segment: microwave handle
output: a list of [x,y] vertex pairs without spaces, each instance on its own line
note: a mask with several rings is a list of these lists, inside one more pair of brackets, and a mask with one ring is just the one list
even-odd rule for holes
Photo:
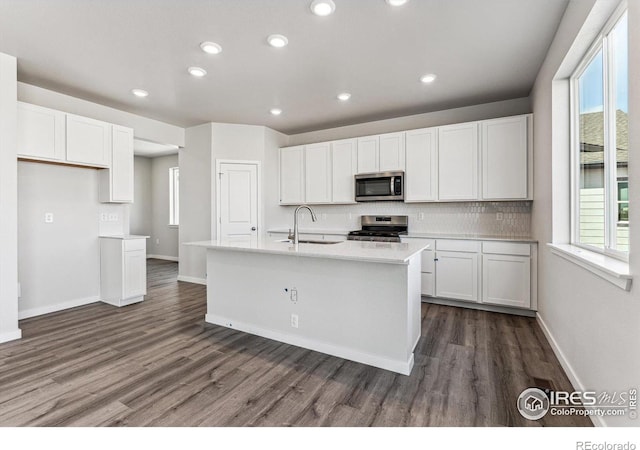
[[390,193],[391,195],[395,195],[395,182],[394,184],[395,177],[391,176],[393,177],[390,177]]

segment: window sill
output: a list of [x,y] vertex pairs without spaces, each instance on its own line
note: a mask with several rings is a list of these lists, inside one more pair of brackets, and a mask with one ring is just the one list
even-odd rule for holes
[[548,246],[552,253],[585,269],[626,291],[630,291],[632,280],[629,269],[629,264],[611,257],[568,244],[553,244],[549,243]]
[[170,224],[169,223],[168,228],[173,229],[178,229],[179,227],[179,225],[174,225]]

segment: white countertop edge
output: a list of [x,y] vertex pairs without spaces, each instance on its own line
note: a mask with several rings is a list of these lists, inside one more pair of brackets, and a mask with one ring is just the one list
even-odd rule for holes
[[569,244],[558,244],[548,243],[547,245],[553,254],[577,265],[600,277],[622,289],[628,291],[630,290],[633,277],[630,273],[628,263],[616,259]]
[[[440,239],[463,240],[486,241],[500,241],[526,243],[537,243],[538,241],[532,238],[523,236],[513,237],[505,237],[489,235],[463,235],[430,233],[410,232],[406,235],[401,236],[402,238],[417,239]],[[300,234],[323,235],[336,235],[347,236],[350,231],[342,230],[303,229],[299,231]],[[274,228],[267,231],[269,233],[288,233],[289,229],[279,228]]]
[[[200,241],[196,242],[185,243],[184,245],[190,246],[203,247],[207,249],[239,252],[252,253],[257,253],[303,257],[343,260],[362,262],[367,262],[389,264],[407,265],[410,259],[420,255],[424,250],[429,248],[429,245],[420,246],[416,250],[411,252],[409,255],[402,258],[378,258],[373,256],[369,256],[341,254],[315,253],[305,246],[305,252],[292,252],[284,249],[266,248],[257,248],[237,246],[230,246],[218,244],[214,241]],[[348,241],[351,242],[359,242],[357,241]],[[299,244],[304,246],[305,244]]]
[[110,239],[128,240],[143,239],[149,239],[150,237],[151,236],[133,235],[100,235],[99,238]]

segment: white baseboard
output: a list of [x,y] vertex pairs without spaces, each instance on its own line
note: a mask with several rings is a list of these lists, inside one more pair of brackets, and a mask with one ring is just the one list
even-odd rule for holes
[[179,275],[177,278],[178,281],[192,283],[206,286],[206,279],[202,278],[192,277]]
[[[549,343],[553,351],[560,363],[571,383],[575,391],[584,391],[586,390],[575,371],[571,365],[539,313],[536,313],[536,319]],[[607,426],[603,418],[599,416],[588,416],[595,426],[603,427]]]
[[60,311],[98,302],[100,301],[100,296],[94,296],[65,302],[21,311],[19,311],[19,318],[20,320],[42,315]]
[[22,335],[22,331],[19,329],[16,330],[11,332],[0,333],[0,343],[8,342],[11,341],[21,339]]
[[162,255],[149,254],[145,257],[147,257],[147,259],[156,259],[170,261],[175,262],[179,262],[179,258],[178,257]]
[[313,339],[261,327],[253,324],[240,322],[216,315],[206,314],[205,318],[205,322],[218,325],[289,344],[357,362],[380,368],[405,375],[410,375],[414,364],[414,355],[412,351],[408,360],[403,361],[387,358],[383,356],[366,353],[346,347],[339,346]]

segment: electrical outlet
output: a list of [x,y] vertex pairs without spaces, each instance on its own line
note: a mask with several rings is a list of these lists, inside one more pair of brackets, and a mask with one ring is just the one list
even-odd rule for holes
[[159,245],[160,243],[160,239],[158,238],[156,238],[156,245]]
[[103,222],[107,222],[108,220],[108,214],[106,213],[101,213],[100,220]]
[[45,213],[45,220],[44,218],[45,223],[52,223],[54,222],[54,218],[53,213]]
[[295,287],[291,289],[290,293],[290,297],[292,302],[297,302],[298,298],[298,292],[296,288]]
[[291,327],[296,328],[298,328],[299,323],[299,319],[297,314],[291,314]]
[[504,216],[502,212],[498,212],[496,215],[496,220],[501,221],[504,219]]
[[424,221],[424,213],[422,212],[421,211],[418,215],[418,220],[422,221],[423,219]]

